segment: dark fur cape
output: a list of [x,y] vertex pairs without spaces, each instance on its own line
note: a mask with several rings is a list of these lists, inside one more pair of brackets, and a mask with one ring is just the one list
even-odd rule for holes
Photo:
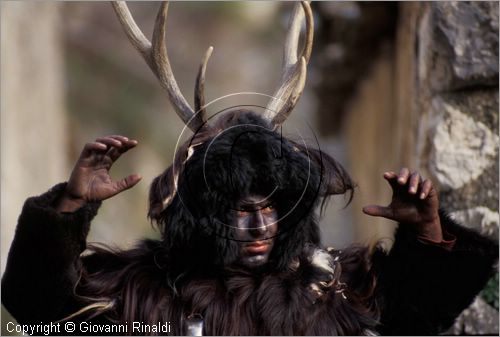
[[[372,254],[367,248],[353,247],[331,253],[332,259],[338,258],[340,269],[337,284],[346,284],[343,292],[334,287],[319,298],[313,297],[309,285],[322,280],[323,274],[309,262],[307,247],[320,245],[319,231],[314,212],[325,197],[351,191],[354,185],[341,166],[324,153],[281,138],[265,121],[250,113],[243,111],[219,120],[215,127],[220,133],[202,131],[181,147],[172,166],[152,182],[149,217],[158,225],[162,235],[161,241],[143,240],[136,248],[125,251],[114,251],[108,248],[91,247],[92,254],[81,257],[90,223],[100,204],[90,204],[71,214],[59,214],[52,207],[65,186],[60,184],[43,196],[28,199],[21,215],[2,284],[2,303],[22,323],[60,320],[85,307],[90,309],[68,319],[98,322],[171,322],[172,334],[185,333],[185,321],[192,313],[204,316],[204,334],[341,335],[369,334],[373,331],[385,334],[436,334],[451,324],[455,316],[469,304],[487,281],[498,258],[498,245],[456,224],[445,215],[440,214],[444,230],[458,238],[452,250],[419,242],[409,226],[400,225],[394,246],[389,255],[378,248]],[[275,190],[274,199],[281,219],[275,245],[267,267],[250,272],[236,267],[237,248],[231,228],[223,225],[231,222],[229,210],[234,200],[250,193],[268,194]]]

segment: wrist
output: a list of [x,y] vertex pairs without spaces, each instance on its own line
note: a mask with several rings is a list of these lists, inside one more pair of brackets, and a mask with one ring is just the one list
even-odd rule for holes
[[443,234],[440,220],[438,215],[434,220],[430,221],[420,224],[417,228],[418,233],[418,237],[422,239],[435,242],[439,242],[443,241]]
[[73,196],[66,190],[57,202],[55,208],[58,212],[63,213],[69,213],[74,212],[87,204],[87,202],[85,199]]

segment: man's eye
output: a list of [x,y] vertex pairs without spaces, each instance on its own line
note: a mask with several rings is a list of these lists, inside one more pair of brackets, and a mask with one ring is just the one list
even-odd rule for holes
[[261,212],[266,214],[271,213],[275,210],[275,207],[273,205],[269,205],[267,206],[263,208],[262,208]]
[[249,214],[250,213],[246,210],[238,210],[236,211],[237,215],[237,216],[242,217],[248,216]]

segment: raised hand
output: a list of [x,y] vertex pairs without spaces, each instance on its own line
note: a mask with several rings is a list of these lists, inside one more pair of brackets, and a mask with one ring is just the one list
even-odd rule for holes
[[414,226],[418,233],[422,236],[433,241],[440,242],[443,237],[438,211],[439,205],[438,196],[437,192],[432,183],[429,179],[423,179],[418,172],[412,172],[407,168],[402,168],[399,174],[392,172],[385,172],[384,177],[392,188],[393,194],[391,202],[388,206],[372,205],[363,207],[363,212],[372,216],[380,216],[405,224]]
[[138,142],[119,135],[114,135],[98,138],[95,142],[87,143],[84,147],[78,160],[72,172],[64,194],[55,207],[60,212],[71,212],[76,210],[88,202],[105,200],[123,191],[132,187],[140,181],[141,177],[135,173],[115,182],[108,173],[113,164],[123,153],[136,146]]

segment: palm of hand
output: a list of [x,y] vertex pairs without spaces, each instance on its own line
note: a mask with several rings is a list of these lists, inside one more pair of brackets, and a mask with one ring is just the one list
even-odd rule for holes
[[109,170],[113,161],[106,155],[100,155],[96,153],[90,153],[88,157],[80,158],[75,167],[67,187],[69,193],[73,196],[79,197],[87,201],[105,200],[114,194],[113,182],[109,174]]

